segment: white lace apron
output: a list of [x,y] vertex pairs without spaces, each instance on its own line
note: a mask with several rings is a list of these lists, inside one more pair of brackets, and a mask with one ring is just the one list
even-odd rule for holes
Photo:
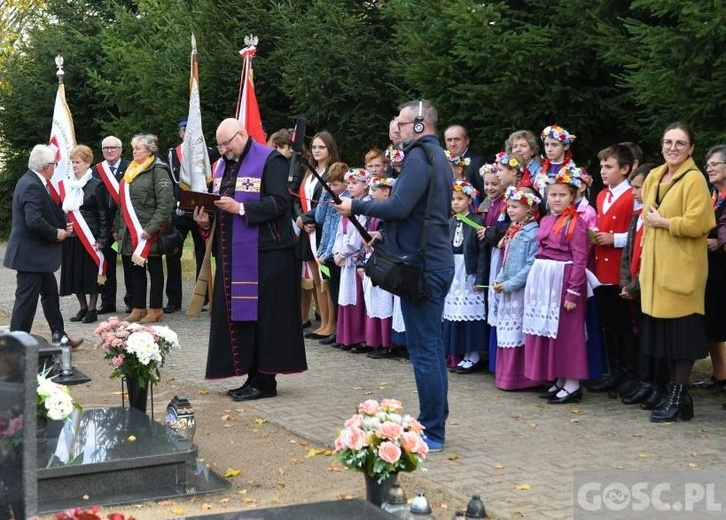
[[536,259],[529,273],[525,287],[524,299],[527,303],[524,314],[523,325],[523,333],[535,335],[556,339],[558,330],[563,282],[565,266],[572,261],[566,262],[543,259]]
[[504,292],[499,295],[498,313],[496,317],[497,337],[498,347],[507,348],[519,347],[524,345],[523,320],[524,312],[524,297],[525,289],[523,288],[513,292]]
[[492,248],[491,252],[490,269],[488,295],[488,310],[487,317],[489,325],[496,327],[497,325],[497,319],[498,307],[500,295],[493,290],[494,281],[501,268],[502,250],[498,248]]
[[364,299],[366,311],[366,315],[372,318],[384,319],[389,318],[393,315],[393,295],[379,287],[374,287],[369,277],[365,276],[362,282]]
[[476,279],[475,275],[467,275],[466,272],[464,254],[454,254],[455,270],[455,274],[450,288],[445,300],[442,318],[451,321],[467,321],[484,320],[486,317],[486,306],[484,292],[474,292],[473,287]]
[[347,265],[342,267],[340,273],[340,280],[338,304],[342,306],[352,305],[356,305],[357,301],[356,286],[356,277],[357,277],[355,265],[349,266]]
[[401,300],[399,296],[394,296],[393,303],[392,329],[397,332],[404,333],[406,329],[401,310]]

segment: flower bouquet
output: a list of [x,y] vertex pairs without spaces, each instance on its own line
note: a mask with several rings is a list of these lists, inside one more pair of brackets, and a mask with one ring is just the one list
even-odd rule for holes
[[37,381],[38,415],[39,419],[46,422],[49,420],[64,420],[70,416],[74,408],[80,410],[80,405],[74,402],[67,386],[56,383],[51,379],[46,377],[47,372],[37,375]]
[[104,349],[104,356],[114,368],[110,377],[115,378],[123,377],[137,382],[141,388],[146,388],[149,382],[153,383],[160,380],[160,368],[164,365],[168,353],[173,349],[180,348],[177,334],[167,327],[158,325],[148,326],[120,320],[116,317],[111,317],[96,328],[94,334],[100,336],[101,340],[95,347]]
[[395,473],[402,471],[410,472],[420,467],[429,449],[422,436],[423,427],[416,419],[408,415],[403,415],[403,406],[399,401],[391,399],[383,399],[380,403],[374,400],[367,400],[358,406],[357,413],[347,420],[335,441],[336,457],[346,468],[364,472],[372,478],[377,478],[379,483]]

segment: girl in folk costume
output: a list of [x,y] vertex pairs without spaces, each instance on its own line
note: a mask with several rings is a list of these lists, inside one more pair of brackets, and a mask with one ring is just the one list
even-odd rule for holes
[[84,145],[74,146],[70,153],[73,171],[59,185],[63,210],[73,224],[73,231],[68,239],[64,241],[59,294],[63,296],[75,294],[80,304],[80,311],[69,320],[73,322],[91,323],[97,321],[97,301],[100,290],[99,285],[105,283],[107,264],[101,249],[105,244],[110,224],[107,219],[107,211],[109,206],[108,195],[101,180],[92,176],[90,166],[93,161],[92,149]]
[[537,240],[538,225],[536,219],[541,198],[530,188],[509,186],[506,192],[507,212],[512,222],[503,239],[503,254],[502,267],[493,283],[493,289],[500,297],[496,321],[498,347],[496,358],[496,387],[505,390],[516,390],[540,385],[541,381],[531,381],[524,376],[524,338],[523,327],[525,282],[534,261],[537,248]]
[[454,181],[465,181],[467,180],[465,172],[466,167],[470,165],[472,159],[457,155],[448,150],[445,150],[445,154],[450,163],[451,168]]
[[[152,323],[163,319],[164,313],[162,305],[163,301],[164,276],[161,256],[157,238],[169,225],[174,202],[171,171],[168,166],[157,157],[158,147],[156,135],[135,135],[131,142],[133,149],[133,160],[128,167],[119,185],[120,211],[117,215],[114,227],[122,256],[126,257],[125,262],[131,266],[132,290],[132,312],[124,319],[129,322]],[[147,312],[147,283],[149,283],[149,308]]]
[[[494,223],[487,225],[483,235],[490,252],[488,280],[489,284],[487,297],[488,309],[487,319],[490,326],[489,337],[489,368],[492,373],[496,368],[496,356],[498,345],[496,337],[496,324],[497,308],[500,297],[493,289],[493,282],[501,267],[502,251],[500,247],[502,239],[510,224],[510,219],[506,210],[506,204],[503,195],[500,199],[498,214],[493,214],[490,208],[486,221]],[[495,158],[494,169],[498,177],[502,195],[509,186],[518,187],[528,176],[524,159],[518,155],[510,155],[505,152],[499,152]]]
[[[339,221],[333,252],[335,264],[341,268],[338,304],[337,342],[343,350],[348,350],[354,353],[364,353],[370,350],[364,345],[365,337],[365,308],[362,290],[362,280],[357,274],[357,263],[363,252],[364,246],[361,235],[346,216]],[[371,176],[363,169],[349,169],[345,176],[350,196],[355,199],[368,200],[368,183]],[[359,222],[366,226],[366,217],[357,217]]]
[[544,146],[546,157],[534,181],[534,187],[545,197],[550,175],[556,175],[561,168],[570,165],[574,165],[570,148],[576,136],[558,125],[554,124],[546,127],[542,132],[541,136]]
[[[306,337],[317,339],[326,338],[335,332],[335,320],[333,303],[322,278],[316,259],[318,255],[317,251],[320,239],[321,228],[316,224],[314,211],[324,189],[312,172],[306,171],[301,183],[295,205],[295,223],[301,231],[298,243],[303,263],[302,321],[306,322],[309,316],[311,300],[314,295],[317,310],[321,318],[320,326],[314,331],[306,334]],[[329,165],[340,161],[337,145],[332,135],[328,132],[323,131],[314,136],[311,144],[312,164],[322,178],[327,179]]]
[[450,222],[450,237],[454,255],[455,269],[454,278],[444,302],[443,321],[443,335],[446,355],[454,358],[462,357],[460,362],[451,369],[457,373],[466,374],[484,369],[484,362],[481,358],[480,351],[485,350],[488,343],[486,325],[486,305],[484,288],[487,274],[486,251],[482,240],[477,236],[476,227],[482,227],[483,221],[469,210],[476,195],[476,189],[466,181],[455,181],[453,185],[452,202],[452,210],[454,214]]
[[[396,357],[391,338],[393,309],[393,295],[379,287],[373,286],[372,282],[365,274],[364,266],[366,261],[362,260],[358,268],[358,273],[362,280],[366,316],[365,321],[365,344],[374,349],[368,353],[368,357],[377,359]],[[369,185],[371,200],[384,200],[390,197],[391,190],[395,180],[388,177],[373,177]],[[367,229],[373,238],[380,237],[380,229],[384,223],[375,217],[371,217],[367,223]]]
[[525,376],[532,381],[555,380],[554,384],[544,395],[550,404],[562,404],[580,400],[582,396],[579,380],[588,378],[588,364],[585,340],[587,242],[588,237],[586,224],[578,215],[574,205],[577,190],[582,182],[580,169],[570,166],[549,176],[547,190],[548,202],[551,213],[542,219],[537,237],[538,245],[535,261],[527,278],[524,299],[528,302],[523,321],[523,330],[525,334]]
[[[316,262],[327,267],[329,273],[328,280],[328,287],[332,301],[336,302],[332,307],[335,319],[337,320],[337,302],[339,293],[340,277],[340,269],[333,260],[333,251],[340,215],[334,208],[332,202],[332,196],[325,190],[321,195],[320,201],[315,210],[315,217],[317,226],[322,229]],[[326,182],[335,194],[341,196],[349,196],[346,188],[345,175],[348,170],[348,165],[339,161],[331,165],[329,169]],[[335,343],[335,336],[319,340],[327,344]]]

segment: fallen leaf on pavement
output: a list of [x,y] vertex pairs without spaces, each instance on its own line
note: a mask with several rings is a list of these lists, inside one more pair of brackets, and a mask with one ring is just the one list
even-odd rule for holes
[[205,503],[200,507],[204,510],[211,510],[212,508],[211,504]]
[[306,455],[306,459],[307,458],[313,457],[319,455],[331,456],[333,452],[329,449],[321,448],[312,448],[314,449],[310,449]]
[[165,507],[167,506],[171,506],[175,503],[171,500],[164,500],[156,503],[158,504],[156,505]]
[[691,469],[695,469],[699,467],[700,466],[696,463],[689,463],[685,466]]
[[184,510],[183,509],[179,507],[176,507],[171,510],[172,514],[177,515],[175,516],[180,516],[184,514]]
[[502,464],[495,464],[493,467],[496,469],[503,469],[506,467]]
[[259,425],[264,424],[268,422],[267,419],[261,418],[255,418],[255,423]]
[[222,420],[225,421],[231,421],[235,420],[235,417],[228,413],[222,416]]
[[453,461],[455,461],[459,459],[459,455],[458,454],[454,454],[450,456],[449,455],[448,460]]
[[531,485],[527,483],[523,483],[515,486],[515,489],[519,491],[525,490],[529,490],[531,489]]
[[276,497],[272,500],[272,503],[277,504],[282,504],[282,500],[280,498]]
[[241,470],[236,470],[230,467],[228,467],[225,473],[225,478],[233,478],[238,476],[241,474]]
[[209,392],[205,389],[199,388],[198,389],[197,391],[199,395],[207,395],[208,393]]

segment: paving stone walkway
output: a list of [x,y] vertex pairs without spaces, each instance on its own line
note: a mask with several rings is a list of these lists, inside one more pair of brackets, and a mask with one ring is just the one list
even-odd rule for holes
[[[722,471],[726,465],[726,412],[721,407],[721,401],[702,391],[695,396],[695,418],[688,423],[651,424],[647,413],[601,394],[586,394],[579,405],[549,406],[533,392],[501,392],[494,387],[492,374],[449,375],[450,412],[445,451],[428,456],[424,478],[465,502],[472,494],[480,494],[490,514],[497,518],[542,518],[563,519],[573,517],[573,484],[575,471]],[[336,431],[353,412],[356,404],[366,399],[396,398],[403,402],[407,412],[416,415],[418,403],[411,364],[403,360],[375,360],[322,345],[312,340],[306,340],[309,370],[303,374],[278,377],[278,397],[245,404],[270,421],[318,443],[332,446]],[[241,380],[204,381],[209,321],[207,312],[196,318],[177,313],[165,317],[165,323],[178,333],[183,349],[174,352],[165,369],[224,398],[226,389],[241,384]],[[11,312],[15,286],[15,272],[2,268],[0,275],[0,309]],[[66,322],[68,333],[92,343],[93,326]],[[62,314],[67,318],[75,314],[78,305],[74,297],[61,298]],[[192,292],[191,282],[184,285],[185,307]],[[0,256],[4,255],[4,245],[0,247]]]

